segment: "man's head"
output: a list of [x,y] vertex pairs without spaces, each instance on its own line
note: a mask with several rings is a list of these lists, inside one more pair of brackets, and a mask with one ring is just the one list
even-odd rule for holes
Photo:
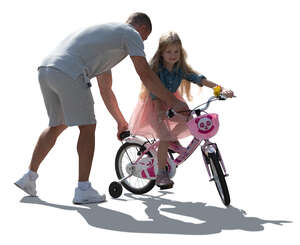
[[152,26],[150,18],[145,14],[143,13],[137,12],[130,15],[126,22],[127,23],[131,25],[138,31],[141,36],[143,40],[146,40],[150,34],[152,30]]

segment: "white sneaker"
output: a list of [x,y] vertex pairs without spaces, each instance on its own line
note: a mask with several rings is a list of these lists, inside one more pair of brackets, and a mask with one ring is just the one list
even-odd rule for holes
[[27,173],[20,179],[16,182],[14,184],[25,192],[31,196],[36,196],[37,193],[36,188],[36,179],[34,179]]
[[81,190],[81,189],[77,187],[75,190],[75,195],[73,201],[74,204],[81,204],[98,203],[103,202],[107,199],[106,198],[105,194],[101,195],[94,189],[90,186],[87,190]]

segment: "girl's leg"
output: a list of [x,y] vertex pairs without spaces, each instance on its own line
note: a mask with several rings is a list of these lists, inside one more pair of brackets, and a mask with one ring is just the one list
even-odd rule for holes
[[165,189],[172,188],[174,182],[170,179],[166,170],[167,157],[169,144],[170,142],[164,139],[169,139],[170,137],[169,130],[167,126],[164,121],[166,109],[165,109],[163,104],[160,100],[156,100],[152,103],[154,103],[154,109],[157,114],[156,115],[157,119],[153,121],[153,126],[155,129],[159,137],[160,141],[159,143],[157,156],[158,158],[158,171],[156,181],[156,186],[157,184],[160,188]]
[[170,179],[168,174],[166,170],[166,166],[167,158],[168,151],[169,141],[160,141],[158,149],[158,171],[156,181],[156,185],[160,187],[162,189],[168,189],[173,187],[174,182],[171,180]]
[[188,128],[186,124],[191,118],[192,120],[192,116],[190,116],[186,113],[181,113],[183,114],[179,114],[175,115],[175,117],[170,119],[170,121],[177,122],[177,124],[173,129],[171,132],[172,135],[177,135],[186,130],[188,130]]
[[31,161],[30,166],[30,170],[36,173],[41,163],[55,144],[56,141],[58,137],[67,127],[66,125],[60,125],[55,127],[50,127],[44,130],[40,136],[34,150]]
[[159,143],[158,150],[158,166],[159,170],[161,170],[165,169],[167,160],[168,149],[169,145],[169,141],[162,141],[162,139]]
[[[171,121],[177,122],[177,124],[172,130],[170,134],[171,135],[174,137],[176,136],[176,137],[185,131],[189,132],[188,128],[186,124],[192,117],[188,117],[188,115],[184,114],[182,115],[178,114],[174,117],[176,118],[172,118]],[[179,139],[172,141],[172,143],[177,145],[181,147],[183,147],[182,146],[178,140]]]

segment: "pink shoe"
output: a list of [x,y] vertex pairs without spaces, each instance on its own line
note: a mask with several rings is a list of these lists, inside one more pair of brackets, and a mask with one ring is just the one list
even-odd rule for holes
[[174,183],[169,177],[167,172],[165,171],[160,174],[157,174],[156,180],[155,183],[159,188],[160,186],[160,189],[169,189],[173,187]]

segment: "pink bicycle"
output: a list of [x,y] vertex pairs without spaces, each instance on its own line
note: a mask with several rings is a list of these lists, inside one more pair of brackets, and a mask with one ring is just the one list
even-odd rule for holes
[[[170,178],[174,178],[177,167],[181,164],[200,146],[202,152],[203,158],[209,177],[210,181],[214,181],[219,194],[224,205],[227,206],[230,204],[230,197],[225,177],[229,176],[228,175],[222,158],[216,143],[212,143],[209,139],[217,133],[219,126],[218,114],[212,113],[207,114],[206,110],[212,101],[223,100],[227,99],[224,95],[220,94],[219,95],[210,97],[207,102],[198,106],[194,109],[189,111],[192,118],[187,123],[188,128],[194,137],[186,148],[175,144],[171,144],[168,151],[169,152],[167,168]],[[157,149],[159,141],[154,139],[150,140],[135,136],[126,131],[121,134],[121,139],[125,141],[119,149],[115,159],[115,169],[119,181],[112,182],[109,187],[109,193],[114,198],[118,198],[122,193],[122,186],[134,194],[143,194],[149,192],[155,185],[155,181],[157,170]],[[171,108],[168,112],[169,117],[175,116],[175,112]],[[175,153],[179,155],[174,159]],[[199,107],[204,106],[203,109]]]

